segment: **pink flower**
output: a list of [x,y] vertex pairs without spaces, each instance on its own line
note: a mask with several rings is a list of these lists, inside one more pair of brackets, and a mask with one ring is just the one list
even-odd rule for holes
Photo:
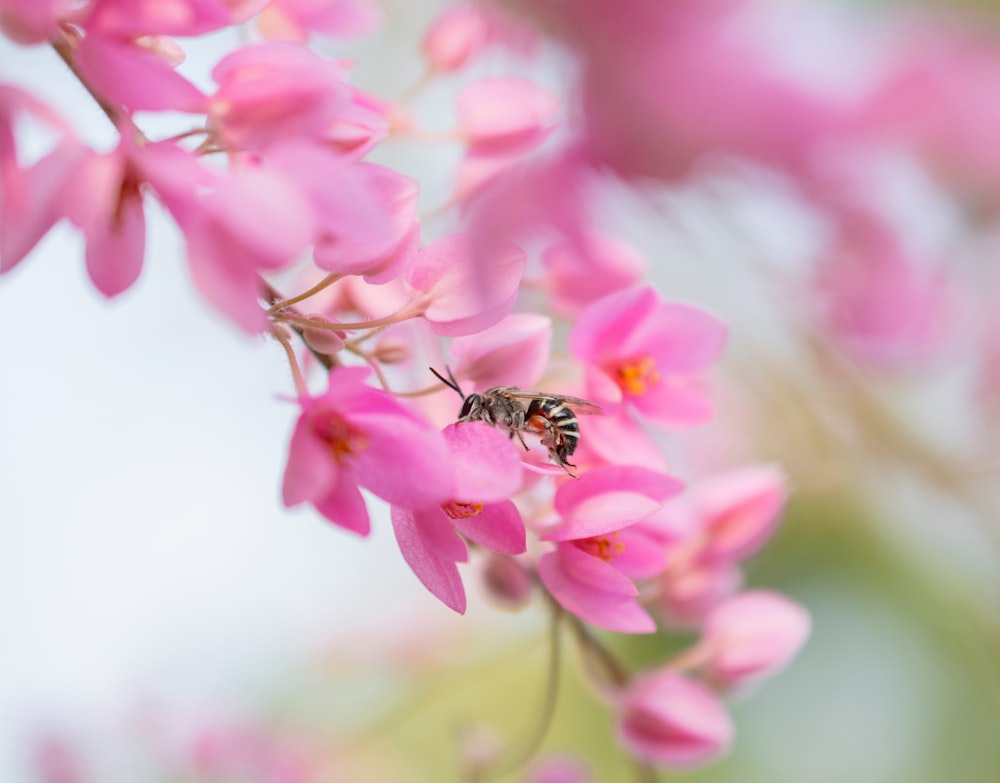
[[422,52],[432,70],[445,72],[457,70],[476,58],[492,44],[502,44],[526,53],[534,46],[534,36],[527,26],[519,23],[491,7],[480,2],[454,4],[447,8],[435,18],[427,29],[422,42]]
[[786,666],[804,644],[810,632],[810,619],[808,613],[799,605],[776,593],[765,591],[750,591],[731,598],[714,609],[705,621],[702,641],[698,644],[708,657],[704,666],[705,673],[714,683],[731,688],[752,680],[759,680],[774,674]]
[[305,43],[313,32],[335,37],[349,37],[365,35],[376,29],[381,22],[381,14],[374,0],[271,0],[257,19],[257,27],[262,36],[270,39]]
[[649,177],[671,180],[687,177],[701,161],[720,155],[737,155],[797,173],[847,124],[842,109],[779,68],[778,61],[765,50],[775,42],[752,39],[753,27],[740,12],[742,2],[671,3],[654,0],[558,0],[543,2],[517,2],[520,9],[536,18],[545,31],[566,41],[582,59],[583,149],[594,168],[609,168],[626,177]]
[[[327,192],[327,199],[335,200],[339,211],[330,210],[331,214],[339,217],[340,226],[316,246],[314,256],[317,266],[328,271],[349,274],[363,274],[370,282],[383,283],[398,277],[404,267],[416,256],[420,241],[420,225],[416,215],[419,187],[416,181],[388,168],[369,163],[358,163],[353,166],[353,179],[358,183],[352,187],[346,182],[332,195],[328,177],[317,177],[316,191]],[[367,211],[378,216],[379,233],[360,233],[359,228],[359,202],[364,202]],[[376,222],[369,218],[368,224]]]
[[[188,201],[174,214],[186,238],[190,268],[196,284],[204,296],[218,309],[244,331],[257,332],[265,327],[266,319],[258,301],[261,272],[284,268],[300,256],[315,235],[316,219],[307,196],[280,171],[268,166],[249,166],[238,170],[217,182],[214,189],[198,199],[197,206]],[[188,189],[187,198],[194,198],[197,194]],[[167,158],[162,158],[157,165],[167,164]]]
[[139,41],[97,31],[86,34],[76,47],[75,62],[88,81],[104,99],[129,111],[175,111],[199,113],[204,110],[208,98],[198,88],[174,70],[174,63],[164,58],[165,52],[155,39]]
[[642,761],[678,768],[688,768],[711,763],[726,753],[733,739],[734,729],[730,717],[716,696],[702,686],[670,670],[649,672],[633,679],[618,700],[618,732],[620,740],[627,750]]
[[86,23],[87,32],[98,32],[104,35],[135,38],[150,35],[187,36],[199,36],[244,21],[264,4],[265,0],[157,0],[153,2],[136,2],[132,0],[95,0]]
[[367,163],[357,163],[334,154],[324,145],[293,140],[274,143],[267,151],[265,162],[294,184],[310,202],[316,223],[314,259],[321,269],[342,274],[363,274],[369,282],[386,282],[398,276],[404,263],[415,255],[419,232],[414,230],[417,187],[414,181],[387,168]]
[[456,193],[461,197],[484,185],[487,181],[511,165],[512,161],[539,147],[554,130],[560,100],[554,95],[525,80],[509,77],[487,79],[471,84],[460,93],[457,100],[461,134],[468,144],[466,157],[461,164],[457,177]]
[[582,438],[574,459],[580,467],[604,464],[630,464],[639,465],[665,473],[668,468],[666,457],[644,428],[635,422],[625,409],[614,412],[604,412],[602,416],[588,417],[586,423],[587,438]]
[[349,84],[350,94],[349,103],[341,109],[328,131],[324,141],[344,155],[360,160],[388,136],[390,117],[393,111],[392,105]]
[[833,210],[838,223],[839,234],[817,266],[813,284],[816,300],[816,314],[832,338],[857,360],[871,365],[890,368],[932,356],[944,346],[954,321],[954,303],[946,269],[920,266],[903,245],[902,239],[880,214],[863,205],[834,204]]
[[135,162],[143,152],[129,142],[127,128],[119,147],[107,155],[98,155],[68,136],[64,136],[55,149],[26,170],[20,170],[14,158],[5,156],[3,226],[0,236],[0,271],[10,270],[56,222],[66,217],[83,230],[86,240],[86,261],[88,273],[97,288],[106,296],[114,296],[129,288],[139,275],[144,255],[145,225],[141,187],[145,180]]
[[704,311],[684,304],[662,300],[654,288],[647,286],[615,293],[597,301],[581,314],[569,336],[572,354],[587,366],[587,399],[611,407],[623,402],[636,409],[645,417],[658,424],[680,426],[701,423],[711,416],[712,408],[703,380],[703,372],[720,356],[727,332],[721,321]]
[[697,541],[699,560],[715,563],[731,563],[744,560],[757,553],[772,536],[780,521],[781,514],[789,496],[784,473],[779,467],[772,465],[754,465],[716,473],[692,484],[684,494],[671,502],[687,508],[680,513],[692,514],[696,528],[690,532]]
[[475,254],[468,234],[456,233],[445,237],[423,248],[406,271],[406,282],[418,295],[421,313],[435,333],[444,336],[458,336],[472,334],[495,324],[513,308],[526,263],[526,255],[521,249],[506,241],[481,248],[483,252]]
[[310,501],[323,516],[336,524],[365,536],[370,530],[369,515],[359,489],[363,487],[390,503],[407,508],[420,508],[444,501],[453,494],[454,478],[449,449],[441,434],[419,419],[391,396],[362,383],[370,372],[367,368],[339,368],[330,372],[328,390],[321,396],[300,398],[301,413],[292,436],[283,484],[283,500],[288,507]]
[[560,102],[557,96],[524,79],[505,77],[486,79],[470,84],[458,95],[457,102],[461,134],[468,144],[470,154],[512,157],[534,149],[551,133]]
[[550,755],[533,762],[527,773],[523,783],[593,783],[594,779],[582,759],[569,755]]
[[43,43],[52,39],[56,34],[59,22],[66,19],[77,6],[74,0],[0,0],[0,31],[12,40],[22,45],[29,45]]
[[541,261],[546,271],[543,281],[554,309],[560,314],[575,317],[591,303],[609,294],[635,285],[642,276],[646,266],[645,258],[635,249],[611,237],[600,234],[586,233],[582,248],[562,240],[544,251]]
[[228,55],[217,64],[211,75],[220,86],[208,104],[208,123],[225,145],[235,149],[259,149],[277,141],[296,139],[319,140],[327,134],[341,110],[349,101],[349,89],[346,83],[346,68],[341,64],[327,59],[299,45],[280,43],[265,43],[244,47]]
[[8,272],[21,262],[44,235],[65,216],[64,203],[60,196],[66,183],[81,166],[90,151],[72,139],[66,139],[51,152],[26,169],[20,169],[13,158],[5,161],[3,198],[0,209],[0,273]]
[[904,29],[888,59],[887,72],[870,92],[859,114],[859,123],[863,133],[872,134],[877,140],[909,146],[944,179],[967,190],[966,196],[977,199],[985,196],[995,201],[1000,170],[1000,154],[991,131],[1000,121],[998,79],[1000,75],[1000,61],[994,37],[989,30],[948,24],[943,17],[932,17]]
[[493,326],[474,335],[455,338],[450,344],[450,353],[456,360],[452,367],[455,376],[461,380],[466,393],[498,386],[514,386],[524,389],[532,389],[541,378],[548,362],[552,333],[551,320],[544,316],[527,313],[512,313]]
[[451,464],[460,465],[452,498],[445,503],[421,508],[393,506],[392,522],[401,553],[416,575],[428,590],[456,612],[464,613],[467,598],[455,563],[468,561],[468,553],[463,537],[495,552],[511,555],[524,552],[526,547],[525,529],[519,513],[509,497],[521,487],[520,458],[512,442],[501,432],[485,424],[474,422],[448,426],[443,433],[450,452]]
[[668,568],[659,578],[661,607],[671,621],[685,625],[696,623],[717,605],[739,589],[741,581],[736,565],[758,552],[774,533],[788,496],[784,473],[774,465],[754,465],[722,472],[700,480],[689,486],[683,494],[670,500],[646,521],[646,527],[655,532],[668,556]]
[[140,273],[144,259],[146,227],[141,186],[145,183],[142,173],[133,161],[142,152],[130,143],[126,131],[118,148],[109,155],[89,155],[67,185],[64,194],[68,216],[83,230],[86,240],[86,266],[91,279],[101,293],[109,297],[122,293],[136,281]]
[[706,616],[717,606],[727,599],[737,594],[744,582],[739,568],[732,564],[719,564],[713,565],[697,562],[684,561],[682,565],[669,562],[667,571],[658,579],[659,589],[657,607],[662,617],[672,628],[695,629],[701,626]]
[[540,538],[558,542],[556,549],[544,554],[538,561],[538,573],[545,587],[562,606],[585,621],[602,628],[629,633],[647,633],[655,631],[655,622],[637,602],[638,591],[616,562],[616,558],[628,553],[623,563],[642,572],[647,558],[660,556],[662,549],[656,539],[631,534],[629,528],[657,511],[665,499],[680,490],[680,483],[671,477],[638,467],[602,466],[583,473],[579,481],[563,483],[555,495],[555,508],[560,521]]

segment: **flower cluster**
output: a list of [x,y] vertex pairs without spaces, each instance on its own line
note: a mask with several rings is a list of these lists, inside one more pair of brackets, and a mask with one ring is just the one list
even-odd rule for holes
[[[351,83],[351,64],[309,49],[310,36],[349,36],[373,30],[379,14],[368,1],[180,0],[169,3],[0,0],[0,25],[23,45],[49,44],[96,100],[118,132],[118,144],[108,153],[91,149],[57,113],[16,87],[0,87],[0,273],[15,269],[53,226],[65,219],[83,234],[85,267],[96,289],[109,298],[126,292],[141,275],[146,249],[146,214],[157,201],[183,234],[193,285],[219,314],[243,332],[272,336],[288,356],[299,414],[291,436],[282,490],[285,505],[308,504],[333,524],[363,537],[372,529],[371,496],[385,501],[402,557],[429,592],[457,613],[467,609],[460,565],[481,554],[488,591],[515,607],[544,592],[591,646],[600,643],[585,626],[634,635],[678,623],[700,633],[691,649],[654,671],[609,678],[623,745],[645,763],[687,766],[708,762],[726,750],[734,733],[718,694],[783,667],[805,640],[810,622],[803,609],[774,593],[740,590],[738,563],[758,551],[773,531],[788,495],[779,469],[757,466],[709,475],[688,486],[672,473],[657,441],[713,417],[712,372],[727,342],[726,325],[705,309],[665,298],[641,278],[646,262],[636,250],[589,224],[584,185],[600,166],[623,176],[681,177],[695,156],[718,146],[813,175],[800,153],[836,120],[824,105],[774,138],[748,134],[730,108],[692,100],[675,80],[696,64],[705,79],[780,105],[799,105],[768,74],[744,68],[739,45],[715,32],[718,11],[655,11],[684,4],[590,2],[572,14],[581,25],[561,32],[585,54],[584,127],[553,92],[514,75],[475,80],[454,90],[455,131],[448,137],[461,151],[447,208],[465,218],[465,229],[427,235],[418,215],[420,183],[400,171],[365,160],[371,151],[397,138],[419,139],[422,131],[412,107],[373,96]],[[423,41],[428,75],[444,83],[491,48],[505,47],[527,57],[541,45],[528,22],[477,3],[453,8],[436,20]],[[211,72],[214,88],[204,91],[180,72],[182,40],[252,20],[259,38],[223,56]],[[649,117],[618,116],[601,76],[607,65],[644,100],[655,83],[625,69],[645,60],[659,74],[654,87],[680,102],[648,100]],[[46,126],[56,141],[43,155],[27,164],[16,131],[24,117]],[[137,116],[139,112],[188,114],[192,127],[168,138],[150,139]],[[637,56],[624,61],[597,46],[598,33],[635,40]],[[504,415],[455,415],[463,402],[503,400]],[[428,365],[453,373],[454,390],[431,380]],[[573,321],[563,347],[553,326],[557,317]],[[671,144],[660,143],[664,124],[675,129]],[[555,14],[560,3],[548,2],[533,12]],[[534,310],[527,289],[552,317]]]

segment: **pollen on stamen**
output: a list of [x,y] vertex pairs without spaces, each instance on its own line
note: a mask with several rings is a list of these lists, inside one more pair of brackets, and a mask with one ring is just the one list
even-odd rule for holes
[[363,431],[353,426],[339,416],[331,415],[318,423],[317,434],[327,446],[335,462],[339,465],[344,465],[349,458],[365,450],[368,445],[368,437]]
[[625,551],[625,546],[619,539],[616,531],[609,536],[597,536],[575,542],[577,547],[589,554],[605,561],[610,562],[621,553]]
[[442,505],[442,509],[447,516],[452,519],[468,519],[479,515],[483,508],[483,504],[457,501],[451,501]]
[[655,360],[651,357],[640,357],[621,364],[617,369],[618,384],[627,394],[640,395],[659,384],[661,377],[656,368]]

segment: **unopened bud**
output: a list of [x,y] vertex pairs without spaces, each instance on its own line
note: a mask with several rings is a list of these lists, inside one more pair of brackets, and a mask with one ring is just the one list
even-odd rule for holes
[[392,364],[405,361],[409,356],[409,349],[405,341],[398,338],[388,337],[378,341],[373,352],[373,358],[384,364]]
[[532,581],[528,570],[512,557],[492,553],[486,563],[483,573],[483,582],[489,595],[504,608],[515,610],[524,606],[529,602],[532,588]]
[[[327,329],[302,327],[302,337],[310,348],[320,354],[327,355],[335,354],[343,348],[345,333]],[[313,314],[307,317],[314,321],[330,323],[325,317]]]
[[707,618],[704,628],[703,644],[708,651],[706,672],[715,684],[727,687],[736,687],[747,681],[760,679],[772,675],[787,665],[802,647],[810,633],[810,618],[805,609],[781,595],[768,591],[758,590],[744,593],[730,599],[716,608]]

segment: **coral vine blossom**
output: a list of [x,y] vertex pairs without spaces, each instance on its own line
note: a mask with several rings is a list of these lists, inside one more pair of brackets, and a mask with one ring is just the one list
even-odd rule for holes
[[605,407],[625,403],[656,424],[678,426],[702,423],[711,417],[712,409],[702,374],[721,354],[727,334],[724,324],[713,315],[689,305],[663,300],[654,288],[644,285],[601,298],[581,314],[570,336],[571,352],[586,368],[588,398]]
[[453,493],[453,474],[449,450],[442,435],[386,393],[368,386],[363,382],[370,372],[367,368],[339,368],[330,372],[328,390],[318,397],[304,396],[298,400],[301,410],[291,440],[283,487],[283,500],[288,507],[309,501],[331,522],[362,535],[370,533],[370,518],[359,487],[363,487],[390,503],[412,508],[420,508],[447,500]]
[[526,550],[526,533],[519,512],[509,497],[520,489],[522,477],[520,458],[515,446],[505,434],[483,423],[473,422],[449,426],[443,433],[454,465],[462,467],[457,472],[454,492],[447,502],[416,509],[396,505],[392,510],[392,520],[397,540],[404,558],[427,589],[449,607],[463,614],[466,607],[465,592],[455,564],[468,560],[467,548],[463,538],[500,554],[520,554]]
[[648,555],[655,557],[661,549],[656,539],[627,536],[627,529],[658,511],[665,499],[680,491],[681,483],[666,475],[638,467],[609,465],[595,468],[583,474],[578,482],[564,483],[556,493],[555,506],[561,520],[541,538],[558,542],[555,550],[544,554],[538,562],[538,571],[543,584],[564,608],[588,622],[605,629],[631,633],[647,633],[655,631],[655,622],[637,602],[638,591],[632,581],[614,562],[632,546],[651,548],[649,553],[629,551],[626,562],[633,566]]

